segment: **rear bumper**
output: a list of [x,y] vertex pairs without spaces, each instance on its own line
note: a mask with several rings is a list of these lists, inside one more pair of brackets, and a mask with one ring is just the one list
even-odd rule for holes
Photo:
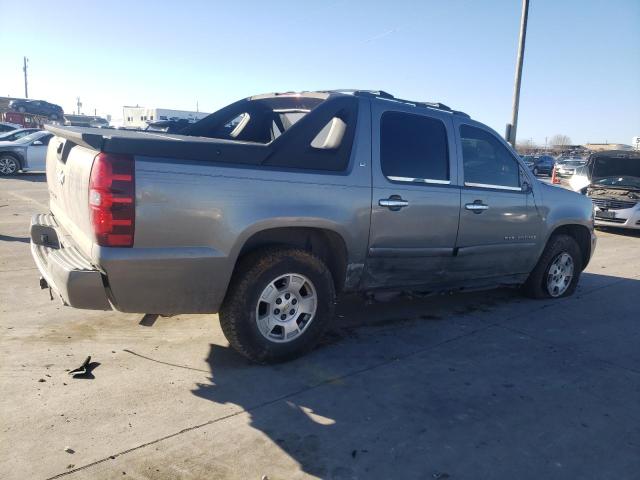
[[108,310],[112,309],[104,286],[101,272],[93,266],[74,246],[62,244],[60,240],[59,229],[52,214],[37,214],[32,217],[30,230],[31,238],[31,253],[38,269],[50,288],[61,298],[64,304],[81,309]]

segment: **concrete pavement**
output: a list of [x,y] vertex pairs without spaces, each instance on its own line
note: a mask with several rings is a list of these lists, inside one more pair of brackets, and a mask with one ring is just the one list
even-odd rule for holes
[[[573,297],[556,301],[531,301],[510,290],[424,298],[402,298],[370,305],[356,297],[342,300],[334,327],[321,347],[298,361],[267,367],[250,365],[228,347],[214,315],[145,319],[138,315],[73,310],[52,302],[37,284],[38,275],[29,254],[28,226],[31,213],[46,211],[46,186],[41,175],[27,175],[0,182],[0,479],[44,478],[245,479],[346,478],[537,478],[636,478],[640,465],[640,326],[637,319],[640,294],[640,236],[600,231],[598,249]],[[98,364],[91,379],[72,379],[65,371],[80,364],[88,354]]]

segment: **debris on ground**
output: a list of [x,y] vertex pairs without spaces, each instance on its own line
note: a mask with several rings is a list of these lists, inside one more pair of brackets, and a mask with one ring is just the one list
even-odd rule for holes
[[45,382],[47,381],[43,378],[41,378],[37,381],[40,382]]
[[95,378],[92,373],[93,369],[94,369],[101,364],[97,362],[91,362],[91,356],[87,356],[83,363],[79,367],[72,370],[68,371],[68,374],[75,378],[87,378],[91,379]]
[[70,454],[74,454],[75,452],[76,451],[71,448],[72,447],[66,446],[64,449],[64,451]]

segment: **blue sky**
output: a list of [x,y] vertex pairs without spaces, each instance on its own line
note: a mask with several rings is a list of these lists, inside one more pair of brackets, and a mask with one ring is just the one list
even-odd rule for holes
[[[517,0],[450,1],[273,1],[220,2],[204,1],[158,2],[14,1],[0,0],[0,11],[4,20],[0,34],[0,95],[23,96],[22,55],[29,57],[30,96],[61,104],[67,112],[75,109],[75,98],[80,95],[85,113],[111,114],[121,118],[121,106],[134,104],[179,109],[195,109],[197,100],[201,111],[213,111],[236,99],[261,92],[337,88],[383,89],[399,97],[419,100],[440,101],[468,113],[502,133],[510,118],[521,1]],[[640,135],[640,0],[531,0],[523,79],[518,137],[544,144],[546,138],[558,133],[569,135],[574,142],[631,142],[631,136]]]

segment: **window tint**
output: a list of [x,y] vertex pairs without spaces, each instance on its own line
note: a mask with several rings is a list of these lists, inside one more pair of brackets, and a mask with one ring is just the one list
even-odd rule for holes
[[465,183],[472,183],[520,188],[519,174],[519,165],[507,149],[491,134],[481,129],[462,124],[460,130],[463,158]]
[[443,180],[449,180],[449,166],[446,127],[440,120],[422,116],[397,112],[388,112],[383,114],[381,121],[380,152],[382,171],[386,177],[400,177],[420,179]]

